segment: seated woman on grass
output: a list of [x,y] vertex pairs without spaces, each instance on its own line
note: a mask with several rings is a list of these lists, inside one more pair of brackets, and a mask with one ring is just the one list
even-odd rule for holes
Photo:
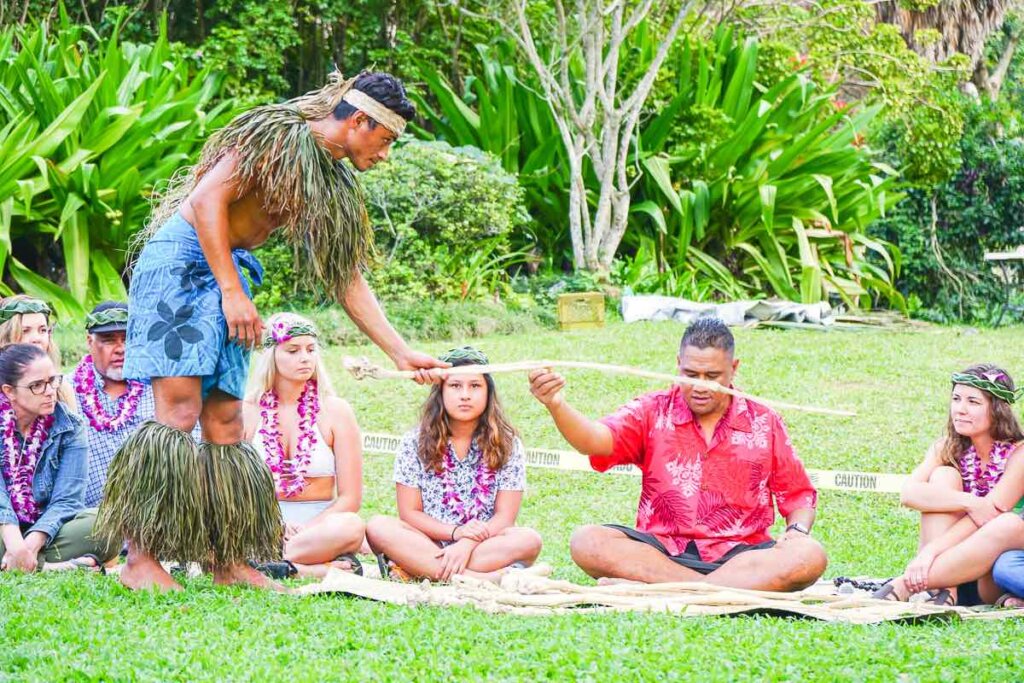
[[[420,425],[404,437],[395,462],[398,518],[378,516],[369,521],[366,533],[371,547],[377,555],[382,576],[448,581],[455,573],[496,581],[508,566],[530,566],[541,551],[541,537],[531,529],[514,526],[525,489],[525,458],[522,443],[505,416],[492,377],[484,374],[450,375],[443,383],[434,385],[424,405]],[[440,360],[459,366],[488,364],[486,356],[475,348],[465,347],[447,352]]]
[[992,566],[1003,549],[1024,548],[1024,521],[1010,512],[1024,494],[1024,433],[1011,405],[1018,395],[1010,374],[991,364],[978,364],[952,375],[953,384],[946,436],[932,446],[922,463],[913,472],[901,494],[902,504],[922,512],[919,552],[903,573],[876,592],[873,597],[904,601],[914,594],[928,589],[931,604],[969,606],[996,602],[1001,592],[992,579]]
[[97,571],[118,553],[118,546],[104,547],[91,540],[96,511],[84,509],[87,463],[87,448],[84,427],[59,399],[57,391],[63,379],[41,347],[29,344],[12,344],[0,350],[0,431],[0,469],[3,486],[0,490],[0,556],[0,569],[26,571],[82,568]]
[[362,437],[350,404],[335,395],[321,362],[317,331],[310,320],[294,314],[280,312],[267,321],[263,351],[250,378],[246,401],[243,405],[245,437],[264,458],[273,474],[285,527],[282,563],[269,563],[256,567],[278,579],[297,575],[323,577],[330,566],[362,572],[355,554],[363,545],[365,526],[358,514],[362,499]]

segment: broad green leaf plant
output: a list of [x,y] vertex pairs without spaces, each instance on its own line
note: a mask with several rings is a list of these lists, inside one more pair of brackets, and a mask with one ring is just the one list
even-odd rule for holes
[[[173,55],[164,24],[153,45],[121,42],[119,20],[110,35],[103,38],[88,27],[72,24],[62,6],[54,24],[8,28],[0,33],[0,205],[0,270],[22,290],[50,301],[62,318],[78,318],[86,307],[101,299],[126,297],[122,276],[131,237],[147,220],[152,192],[198,151],[208,132],[223,124],[232,113],[231,101],[218,101],[219,77]],[[10,287],[0,282],[0,293],[10,294]]]

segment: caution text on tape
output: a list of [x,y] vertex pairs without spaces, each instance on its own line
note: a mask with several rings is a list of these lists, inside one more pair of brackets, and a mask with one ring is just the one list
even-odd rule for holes
[[[816,488],[830,490],[867,491],[885,493],[898,493],[906,480],[907,475],[887,473],[872,473],[836,470],[809,469],[808,473],[812,482]],[[588,457],[575,452],[545,449],[527,449],[525,453],[526,465],[534,467],[573,471],[592,471]],[[372,433],[365,433],[363,439],[363,450],[367,452],[394,454],[398,452],[402,437],[395,435]],[[612,467],[609,472],[636,476],[640,474],[640,470],[630,465]]]

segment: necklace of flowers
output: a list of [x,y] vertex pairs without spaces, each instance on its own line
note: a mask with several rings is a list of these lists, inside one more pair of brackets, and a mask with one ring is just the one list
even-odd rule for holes
[[474,477],[474,485],[470,494],[471,499],[469,505],[465,503],[456,488],[453,478],[453,473],[457,465],[453,446],[450,442],[445,456],[443,469],[441,473],[443,492],[442,503],[448,507],[456,516],[460,523],[464,524],[474,519],[478,519],[491,501],[491,496],[496,477],[496,473],[488,467],[482,457]]
[[32,493],[32,485],[36,467],[50,428],[54,421],[54,415],[40,416],[33,421],[25,438],[23,447],[18,443],[15,411],[7,400],[0,402],[0,426],[4,451],[2,462],[3,475],[7,483],[8,492],[14,512],[20,522],[32,524],[37,521],[41,514]]
[[295,450],[291,458],[286,457],[279,425],[278,411],[280,403],[276,392],[272,390],[266,392],[260,397],[261,419],[262,425],[258,432],[264,445],[264,458],[273,475],[279,494],[286,498],[294,496],[304,490],[306,483],[305,476],[310,464],[316,436],[316,423],[320,408],[316,381],[311,379],[307,381],[297,404],[299,434]]
[[128,390],[115,401],[115,415],[108,415],[100,402],[99,391],[96,385],[94,363],[91,355],[86,355],[77,366],[73,378],[74,387],[82,410],[94,430],[102,432],[116,431],[130,422],[137,412],[145,387],[143,383],[131,380],[127,382]]
[[1004,472],[1007,459],[1012,449],[1012,444],[1000,442],[994,442],[991,449],[989,463],[983,470],[981,464],[981,460],[974,446],[970,446],[961,459],[961,465],[960,469],[963,480],[963,490],[978,496],[985,496],[995,487]]

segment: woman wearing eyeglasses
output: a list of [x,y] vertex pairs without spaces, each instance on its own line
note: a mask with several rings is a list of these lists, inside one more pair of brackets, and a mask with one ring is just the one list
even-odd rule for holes
[[87,448],[84,427],[59,399],[58,392],[63,380],[45,350],[33,344],[13,344],[0,350],[0,472],[3,484],[0,493],[0,570],[60,570],[78,568],[98,570],[118,552],[118,546],[103,547],[90,539],[96,511],[83,509],[87,469]]

